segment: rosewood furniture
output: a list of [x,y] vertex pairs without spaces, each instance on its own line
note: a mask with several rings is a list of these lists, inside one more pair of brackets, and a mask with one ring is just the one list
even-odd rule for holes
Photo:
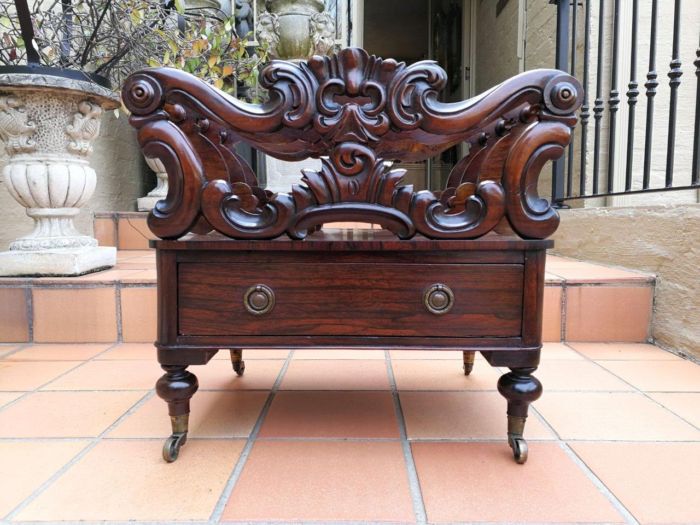
[[[537,193],[538,174],[547,160],[559,157],[569,142],[583,92],[578,81],[555,69],[523,73],[469,101],[443,104],[438,97],[447,80],[445,72],[431,60],[411,65],[370,56],[362,49],[348,48],[331,57],[314,57],[302,64],[274,60],[262,73],[261,83],[269,92],[269,101],[258,106],[235,100],[185,72],[152,68],[130,76],[122,95],[145,156],[160,158],[167,168],[170,190],[149,215],[149,227],[161,240],[155,241],[158,272],[158,359],[166,373],[157,381],[157,394],[167,402],[174,432],[164,445],[164,460],[174,461],[187,438],[189,401],[199,384],[187,365],[205,365],[220,348],[230,348],[233,369],[243,374],[242,348],[319,348],[463,350],[465,375],[472,371],[474,351],[480,351],[491,365],[511,368],[498,382],[498,391],[507,399],[508,439],[516,461],[524,464],[528,454],[523,432],[529,404],[541,395],[541,384],[533,375],[540,357],[545,250],[553,245],[546,238],[558,228],[559,216]],[[292,161],[311,157],[322,159],[320,172],[307,170],[289,193],[272,193],[258,186],[254,172],[233,148],[242,141],[276,158]],[[405,172],[399,162],[425,160],[464,142],[469,153],[454,166],[444,192],[416,191],[400,182]],[[323,231],[322,224],[335,221],[360,221],[380,224],[384,230]]]

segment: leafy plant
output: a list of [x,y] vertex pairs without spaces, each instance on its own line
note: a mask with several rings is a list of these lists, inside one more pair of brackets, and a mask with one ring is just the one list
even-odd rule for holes
[[[34,0],[28,7],[34,34],[33,46],[44,66],[72,69],[108,77],[114,86],[119,86],[129,74],[146,66],[170,66],[189,72],[225,91],[236,96],[240,86],[244,86],[246,97],[254,101],[260,100],[264,95],[257,82],[260,66],[269,59],[266,47],[260,47],[249,53],[247,35],[241,38],[235,33],[235,20],[213,11],[185,11],[183,0]],[[22,34],[14,0],[0,0],[0,63],[7,65],[22,65],[28,62],[28,53]]]
[[[162,49],[166,45],[162,37],[163,32],[170,31],[177,26],[174,6],[159,0],[34,0],[28,7],[34,34],[33,47],[38,53],[42,65],[76,70],[108,77],[114,85],[119,85],[128,74],[144,65],[154,50]],[[0,63],[7,65],[21,65],[27,63],[27,50],[21,31],[14,0],[0,0]]]
[[200,15],[181,15],[179,31],[171,32],[164,30],[156,30],[168,46],[163,53],[149,58],[148,65],[174,67],[185,71],[205,80],[220,89],[235,96],[239,95],[239,83],[245,87],[245,97],[253,101],[258,101],[265,96],[258,84],[258,75],[261,65],[268,60],[267,46],[263,45],[256,48],[252,54],[248,50],[249,42],[246,36],[241,37],[235,34],[235,21],[234,17],[222,19]]

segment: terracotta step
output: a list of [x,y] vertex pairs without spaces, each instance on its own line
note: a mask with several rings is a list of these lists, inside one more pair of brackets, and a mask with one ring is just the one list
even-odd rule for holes
[[93,221],[94,235],[100,246],[114,246],[121,250],[149,250],[148,241],[155,238],[147,226],[147,212],[95,212]]
[[[156,277],[154,252],[150,250],[119,250],[117,267],[110,270],[73,278],[0,278],[0,342],[152,342],[155,338],[156,312]],[[547,261],[543,334],[545,341],[601,341],[644,342],[648,340],[654,293],[654,276],[550,255]]]

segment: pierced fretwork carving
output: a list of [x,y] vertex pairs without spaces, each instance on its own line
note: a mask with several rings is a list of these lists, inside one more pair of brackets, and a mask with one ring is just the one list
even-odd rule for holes
[[[170,186],[168,197],[156,205],[148,221],[154,233],[163,238],[177,238],[189,232],[205,233],[214,230],[236,239],[273,238],[285,233],[294,238],[303,239],[307,231],[327,221],[361,220],[379,223],[403,239],[419,233],[430,238],[477,238],[506,220],[521,237],[545,238],[558,227],[558,214],[536,193],[538,175],[545,161],[559,157],[569,141],[583,93],[577,80],[557,70],[534,70],[513,78],[474,99],[457,103],[441,103],[437,95],[446,83],[446,73],[431,60],[409,65],[368,55],[363,49],[348,48],[331,57],[316,56],[300,64],[274,60],[262,73],[261,82],[270,92],[270,101],[257,106],[233,99],[188,74],[170,69],[148,69],[130,76],[122,93],[146,156],[159,157],[167,168]],[[233,147],[241,141],[282,160],[322,158],[321,171],[305,171],[290,193],[273,194],[258,187],[254,173]],[[453,168],[446,190],[439,195],[400,184],[405,170],[391,166],[394,161],[421,161],[464,141],[470,145],[469,154]]]

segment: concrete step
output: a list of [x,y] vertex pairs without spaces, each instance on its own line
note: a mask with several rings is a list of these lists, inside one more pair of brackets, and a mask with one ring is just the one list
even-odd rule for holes
[[[63,278],[0,278],[0,342],[83,342],[151,342],[155,339],[156,321],[156,277],[154,252],[150,250],[118,250],[118,265],[112,269],[79,277]],[[632,342],[649,341],[655,282],[655,276],[551,255],[547,258],[543,333],[545,341]],[[121,234],[113,237],[127,244],[137,238],[127,217],[119,217]]]

